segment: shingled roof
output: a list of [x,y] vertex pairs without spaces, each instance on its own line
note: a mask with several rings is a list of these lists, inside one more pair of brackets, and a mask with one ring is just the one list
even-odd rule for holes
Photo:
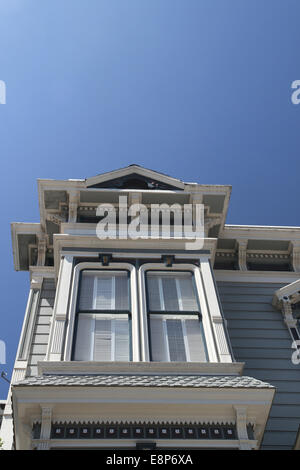
[[54,386],[69,386],[76,387],[80,386],[99,387],[165,387],[218,388],[275,388],[271,385],[254,378],[243,376],[208,376],[186,375],[176,376],[178,375],[45,375],[27,378],[13,385],[14,387],[43,386],[41,387]]

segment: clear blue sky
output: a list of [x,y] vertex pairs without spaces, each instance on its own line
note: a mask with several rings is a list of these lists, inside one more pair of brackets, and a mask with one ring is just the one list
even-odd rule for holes
[[[135,163],[190,181],[206,184],[232,184],[233,190],[227,224],[300,225],[299,210],[299,182],[300,106],[291,104],[291,83],[300,78],[300,0],[0,0],[0,79],[5,81],[7,88],[7,104],[0,107],[1,201],[1,243],[2,251],[1,276],[2,298],[0,337],[7,345],[7,365],[2,367],[10,376],[25,309],[29,284],[29,273],[15,273],[13,267],[10,228],[10,221],[39,222],[36,178],[66,179],[86,177]],[[7,386],[0,378],[0,398],[5,398]]]

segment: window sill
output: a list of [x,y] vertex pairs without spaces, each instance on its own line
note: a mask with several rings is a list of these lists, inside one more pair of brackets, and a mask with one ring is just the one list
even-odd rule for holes
[[38,362],[38,375],[49,374],[82,374],[86,375],[93,374],[163,374],[186,375],[242,375],[244,364],[239,362],[227,363],[205,363],[191,362],[187,363],[179,362],[171,362],[167,363],[159,362],[107,362],[61,361],[57,362],[47,361]]

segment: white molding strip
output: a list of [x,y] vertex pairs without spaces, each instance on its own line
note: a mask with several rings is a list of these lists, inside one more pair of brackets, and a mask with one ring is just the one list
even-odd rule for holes
[[236,270],[238,271],[222,270],[214,270],[214,276],[217,282],[223,281],[226,282],[238,282],[269,283],[288,284],[292,282],[297,281],[300,277],[300,273],[293,272],[265,271],[244,271]]

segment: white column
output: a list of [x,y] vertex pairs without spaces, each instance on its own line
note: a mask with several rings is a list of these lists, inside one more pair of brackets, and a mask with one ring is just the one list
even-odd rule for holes
[[64,334],[66,321],[68,313],[68,306],[70,293],[73,268],[73,256],[67,255],[61,259],[57,290],[54,308],[53,321],[51,328],[50,337],[47,355],[47,360],[54,361],[58,361],[62,360]]
[[208,258],[201,258],[200,261],[201,270],[201,274],[204,286],[205,294],[207,301],[208,310],[212,323],[213,330],[215,338],[218,355],[221,362],[232,362],[232,358],[227,338],[226,331],[225,321],[222,315],[219,304],[215,285],[211,268],[210,263]]

